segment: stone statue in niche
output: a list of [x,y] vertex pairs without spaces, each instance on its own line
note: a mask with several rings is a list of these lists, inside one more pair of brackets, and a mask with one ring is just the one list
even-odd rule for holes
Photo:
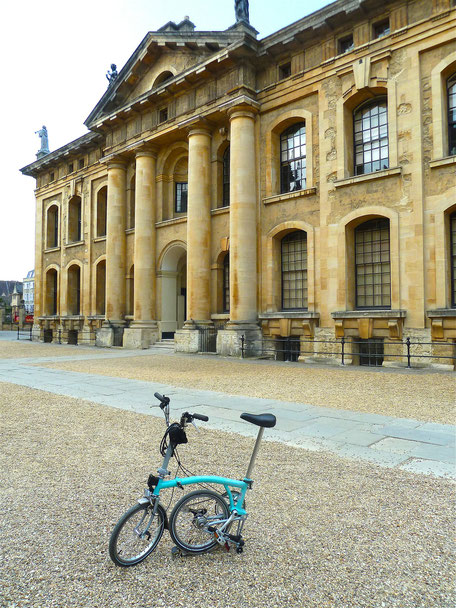
[[243,21],[249,24],[249,7],[248,0],[235,0],[235,10],[236,22]]
[[106,77],[109,83],[109,85],[113,84],[114,82],[117,78],[118,74],[116,64],[111,64],[111,69],[107,71]]

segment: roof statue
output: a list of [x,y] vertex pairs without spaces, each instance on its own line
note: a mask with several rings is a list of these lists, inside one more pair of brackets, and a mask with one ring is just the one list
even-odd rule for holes
[[235,0],[235,10],[236,22],[243,21],[249,24],[249,5],[248,0]]
[[118,75],[117,68],[116,64],[111,64],[111,69],[106,73],[106,77],[109,83],[109,86],[111,86],[117,78]]
[[41,129],[34,133],[39,135],[41,142],[41,147],[39,151],[38,151],[36,155],[38,159],[47,154],[49,154],[50,150],[49,149],[48,134],[46,126],[43,125]]

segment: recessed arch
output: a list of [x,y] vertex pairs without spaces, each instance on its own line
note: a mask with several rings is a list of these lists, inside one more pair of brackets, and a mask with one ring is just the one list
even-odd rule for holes
[[160,297],[160,305],[159,324],[162,337],[167,338],[173,337],[176,330],[182,327],[186,317],[186,266],[187,248],[184,242],[176,240],[168,244],[159,255],[158,264],[159,270],[157,274]]
[[152,88],[155,88],[163,84],[167,81],[173,78],[174,78],[174,74],[172,71],[168,70],[164,70],[156,77],[153,83]]

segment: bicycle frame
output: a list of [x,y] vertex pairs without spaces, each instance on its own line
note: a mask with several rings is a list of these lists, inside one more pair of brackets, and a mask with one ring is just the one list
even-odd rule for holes
[[[247,491],[251,486],[252,480],[246,478],[243,480],[237,480],[216,476],[190,476],[192,477],[176,478],[169,480],[160,479],[154,490],[150,495],[152,497],[159,497],[160,490],[169,488],[182,487],[186,485],[205,483],[217,484],[222,485],[225,489],[229,499],[230,514],[236,509],[237,514],[242,515],[248,514],[243,507],[245,496]],[[230,487],[239,488],[240,492],[235,501]]]

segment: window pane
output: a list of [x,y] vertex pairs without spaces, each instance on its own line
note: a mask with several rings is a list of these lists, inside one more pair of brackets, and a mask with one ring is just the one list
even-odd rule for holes
[[305,123],[299,123],[294,125],[281,134],[280,138],[281,158],[281,193],[296,191],[305,188],[305,168],[306,146]]
[[307,244],[306,233],[301,231],[296,231],[283,238],[281,243],[282,265],[282,309],[298,309],[307,308]]

